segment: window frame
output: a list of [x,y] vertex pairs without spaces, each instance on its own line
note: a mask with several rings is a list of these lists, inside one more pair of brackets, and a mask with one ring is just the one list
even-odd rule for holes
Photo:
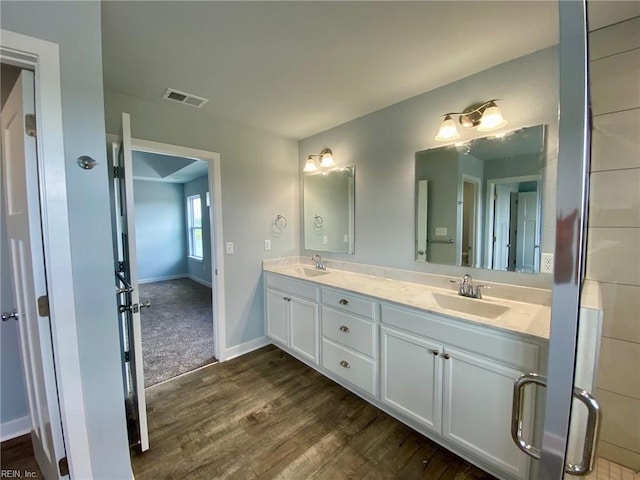
[[[204,261],[204,246],[202,212],[203,213],[201,194],[188,195],[186,199],[187,207],[187,244],[188,250],[187,254],[188,258],[199,261]],[[200,214],[199,225],[197,224],[195,216],[195,202],[198,202]],[[199,248],[201,256],[197,255],[198,250],[197,246],[198,242],[197,231],[200,231],[199,244]]]

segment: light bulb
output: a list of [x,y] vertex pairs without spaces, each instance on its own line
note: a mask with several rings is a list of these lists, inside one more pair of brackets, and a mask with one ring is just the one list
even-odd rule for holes
[[331,152],[326,152],[328,153],[324,153],[321,155],[321,159],[320,166],[323,168],[329,168],[335,166],[335,162],[334,161]]
[[505,126],[507,122],[503,117],[501,112],[498,106],[492,103],[483,113],[480,123],[478,127],[478,131],[489,131],[501,128]]
[[459,138],[460,136],[454,121],[450,115],[446,115],[444,120],[442,123],[438,133],[434,140],[445,141]]
[[306,161],[303,171],[306,172],[316,172],[318,169],[315,162],[311,156],[310,155]]

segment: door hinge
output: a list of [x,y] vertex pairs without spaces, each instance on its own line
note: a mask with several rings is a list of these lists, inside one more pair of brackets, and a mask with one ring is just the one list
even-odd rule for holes
[[123,272],[125,271],[125,267],[124,262],[120,261],[117,264],[118,272]]
[[130,353],[129,351],[125,351],[124,354],[124,358],[125,362],[129,362],[130,360]]
[[122,178],[124,177],[121,172],[123,172],[122,171],[121,167],[117,166],[114,166],[113,169],[113,177],[116,178]]
[[65,456],[58,461],[58,465],[60,476],[68,476],[69,474],[69,469],[68,464],[67,457]]
[[37,136],[36,135],[36,119],[35,114],[26,114],[25,117],[25,131],[26,135],[33,137]]
[[40,317],[48,317],[50,314],[49,304],[48,300],[48,296],[44,295],[46,296],[41,296],[37,298],[38,313]]

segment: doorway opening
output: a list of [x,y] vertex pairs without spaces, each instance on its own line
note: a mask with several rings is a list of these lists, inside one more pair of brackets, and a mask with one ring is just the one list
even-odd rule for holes
[[541,197],[540,192],[541,176],[523,176],[510,178],[494,179],[488,181],[488,202],[489,208],[487,224],[488,267],[497,270],[512,271],[532,273],[539,271],[539,258]]
[[211,206],[210,200],[208,162],[203,160],[134,150],[132,154],[136,234],[137,267],[141,307],[141,312],[144,385],[149,387],[216,361],[214,353],[211,229],[209,210]]

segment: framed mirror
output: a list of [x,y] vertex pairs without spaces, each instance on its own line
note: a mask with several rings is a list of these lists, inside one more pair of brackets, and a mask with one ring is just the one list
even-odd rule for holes
[[504,134],[475,139],[468,142],[425,150],[415,154],[416,217],[415,222],[415,261],[538,274],[540,270],[540,239],[543,222],[542,213],[545,161],[545,129],[543,124],[520,129]]
[[328,171],[305,173],[303,180],[303,212],[304,234],[304,249],[315,251],[354,254],[355,173],[355,166],[350,166]]

